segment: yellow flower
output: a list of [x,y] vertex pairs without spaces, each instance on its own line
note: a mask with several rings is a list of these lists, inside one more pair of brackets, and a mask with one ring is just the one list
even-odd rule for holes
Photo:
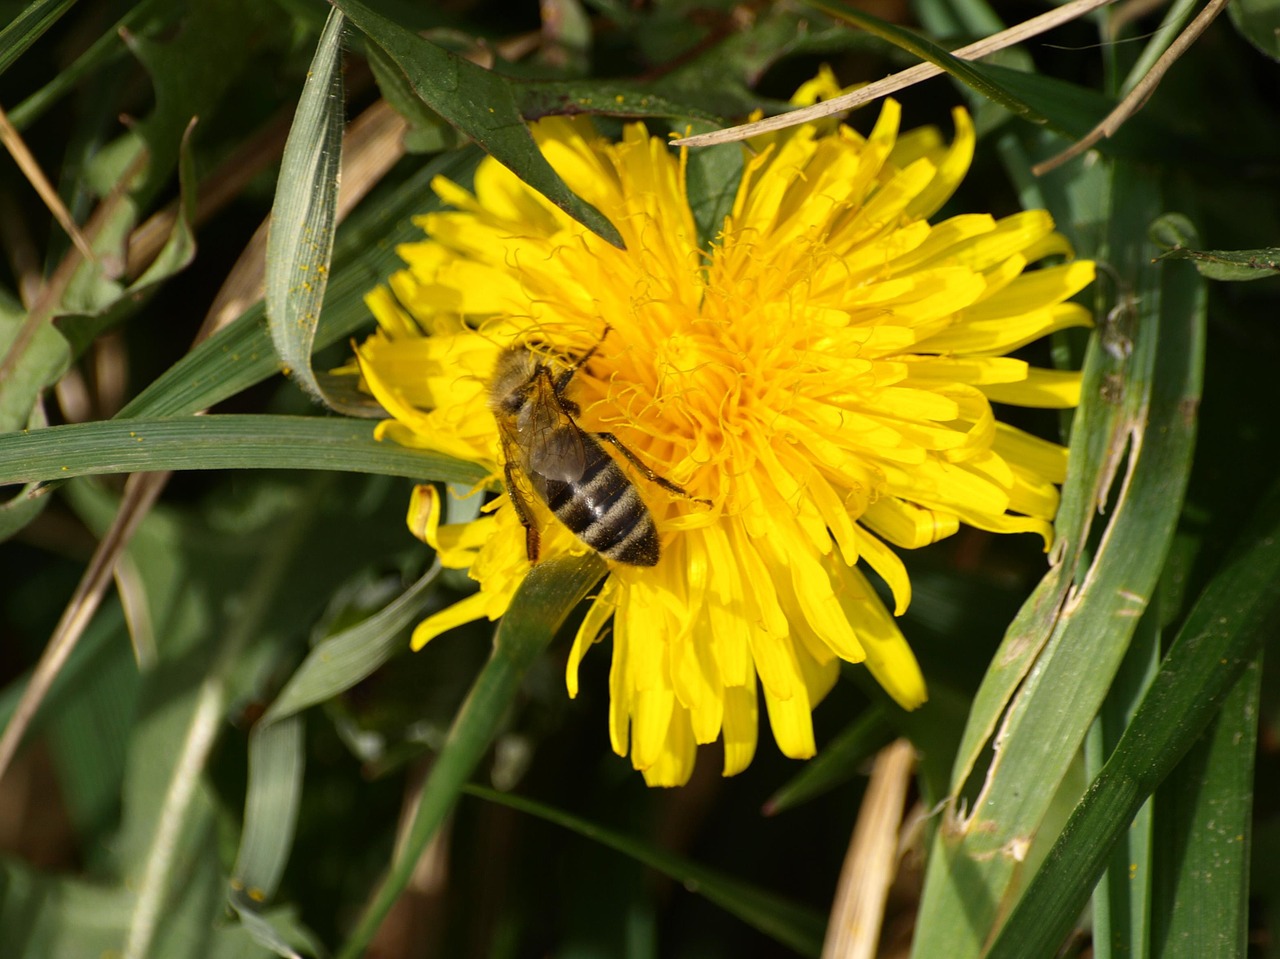
[[[472,193],[441,177],[432,186],[453,209],[420,218],[428,239],[399,249],[408,267],[367,297],[380,328],[357,351],[364,382],[393,418],[380,425],[380,437],[485,464],[500,481],[504,454],[487,385],[500,354],[526,348],[556,372],[596,348],[565,388],[582,430],[612,432],[644,464],[689,495],[669,491],[622,463],[657,525],[662,558],[650,567],[613,563],[571,647],[566,679],[576,696],[580,660],[612,619],[611,741],[653,785],[681,785],[691,774],[697,745],[723,737],[725,775],[745,769],[756,750],[759,692],[781,752],[800,759],[816,752],[810,712],[835,683],[840,660],[864,664],[898,704],[913,709],[927,696],[919,667],[894,619],[910,602],[910,581],[893,547],[916,548],[954,533],[961,522],[993,532],[1036,532],[1048,543],[1066,465],[1066,449],[996,421],[991,402],[1063,408],[1078,403],[1079,375],[1035,368],[1005,354],[1055,330],[1091,322],[1084,308],[1066,301],[1092,280],[1093,264],[1077,261],[1043,210],[1009,216],[959,215],[931,226],[927,221],[953,193],[971,161],[975,132],[959,109],[949,148],[933,128],[899,134],[899,106],[889,101],[866,139],[844,126],[805,126],[752,143],[732,208],[713,244],[700,246],[686,191],[684,157],[636,123],[616,143],[600,138],[586,119],[547,118],[532,128],[543,154],[570,186],[611,220],[626,241],[620,250],[587,231],[490,158],[478,165]],[[420,624],[414,648],[462,622],[501,616],[530,567],[521,519],[504,494],[475,522],[442,526],[434,491],[424,486],[410,512],[412,525],[450,567],[469,569],[479,592]],[[538,503],[532,504],[545,557],[589,549]],[[895,608],[891,616],[867,578],[868,568],[889,586]]]

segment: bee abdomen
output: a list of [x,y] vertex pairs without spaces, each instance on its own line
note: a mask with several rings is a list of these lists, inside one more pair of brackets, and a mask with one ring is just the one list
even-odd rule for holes
[[601,451],[596,451],[598,457],[591,457],[578,484],[555,484],[558,488],[548,489],[547,504],[559,520],[584,543],[610,559],[635,566],[654,566],[660,555],[656,526],[636,489],[617,464]]

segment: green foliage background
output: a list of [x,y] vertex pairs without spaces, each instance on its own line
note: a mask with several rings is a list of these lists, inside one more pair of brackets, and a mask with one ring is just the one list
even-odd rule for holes
[[[864,788],[867,759],[896,737],[920,751],[915,802],[927,815],[899,871],[883,934],[882,956],[1270,956],[1280,914],[1280,819],[1275,798],[1275,677],[1262,660],[1280,611],[1280,427],[1273,413],[1280,352],[1280,112],[1274,3],[1238,0],[1183,54],[1140,114],[1087,155],[1039,178],[1030,169],[1082,136],[1139,82],[1198,8],[1110,6],[981,63],[960,64],[945,53],[1043,9],[986,0],[916,0],[873,7],[713,0],[372,1],[0,1],[0,106],[93,248],[78,253],[13,159],[0,168],[0,535],[0,722],[0,941],[5,957],[343,955],[628,957],[817,956]],[[564,627],[601,573],[596,561],[540,565],[499,627],[463,628],[410,655],[408,630],[471,588],[406,533],[403,516],[412,481],[474,485],[475,466],[373,442],[367,407],[328,375],[371,322],[360,296],[399,266],[393,245],[419,236],[409,217],[435,208],[432,175],[466,181],[484,149],[606,237],[613,228],[566,189],[535,150],[521,120],[567,110],[649,120],[657,130],[714,130],[759,107],[772,112],[825,61],[845,83],[875,79],[924,56],[951,73],[902,92],[905,127],[947,122],[952,105],[967,104],[982,134],[972,174],[944,213],[1044,207],[1101,274],[1088,299],[1100,322],[1092,335],[1061,336],[1036,359],[1085,369],[1084,402],[1071,418],[1027,415],[1018,423],[1073,447],[1051,567],[1032,541],[968,531],[907,558],[916,595],[902,625],[930,679],[930,703],[904,715],[855,667],[816,713],[821,755],[799,767],[765,744],[748,772],[724,781],[710,749],[685,789],[653,792],[607,745],[607,650],[588,656],[577,701],[563,693]],[[709,235],[733,192],[738,146],[691,153],[694,212]],[[404,137],[341,140],[382,97],[409,123]],[[252,239],[270,213],[293,228]],[[225,325],[197,336],[216,304]],[[848,119],[867,130],[874,106]]]

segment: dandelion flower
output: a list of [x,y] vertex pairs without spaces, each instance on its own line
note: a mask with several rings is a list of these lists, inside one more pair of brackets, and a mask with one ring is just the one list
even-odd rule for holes
[[[585,119],[545,118],[532,128],[541,151],[564,180],[615,224],[626,244],[619,250],[575,222],[491,158],[479,163],[472,193],[441,177],[432,186],[450,208],[419,219],[427,238],[398,250],[408,266],[367,297],[380,326],[356,351],[364,383],[389,413],[379,437],[481,463],[501,481],[504,453],[488,396],[498,357],[517,346],[558,369],[596,348],[566,387],[583,431],[610,433],[685,496],[650,481],[618,457],[657,525],[662,557],[651,567],[613,562],[573,642],[565,680],[576,696],[580,661],[612,622],[610,741],[654,785],[682,785],[692,772],[697,745],[723,738],[725,775],[744,770],[756,750],[761,696],[775,741],[786,756],[805,759],[816,752],[811,712],[835,683],[840,661],[863,664],[899,705],[913,709],[927,697],[921,671],[895,620],[912,598],[908,574],[893,547],[914,549],[954,533],[962,523],[993,532],[1039,534],[1048,546],[1067,451],[996,420],[991,402],[1063,408],[1078,403],[1079,375],[1035,368],[1006,354],[1057,329],[1089,324],[1088,311],[1067,301],[1094,277],[1041,210],[996,219],[980,213],[927,222],[956,189],[972,158],[975,131],[959,109],[950,146],[932,128],[899,133],[900,108],[890,100],[867,138],[842,125],[806,125],[751,143],[732,207],[713,242],[700,244],[686,189],[686,157],[635,123],[611,143]],[[472,523],[443,524],[432,489],[423,486],[410,518],[447,566],[468,569],[479,590],[416,627],[414,648],[466,621],[501,617],[530,567],[521,519],[505,494]],[[543,558],[590,549],[535,502]],[[886,583],[894,610],[883,605],[867,573]]]

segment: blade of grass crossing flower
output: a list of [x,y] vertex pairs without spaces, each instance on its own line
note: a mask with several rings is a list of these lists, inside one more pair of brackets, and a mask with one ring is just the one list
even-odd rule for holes
[[[1044,864],[993,943],[987,959],[1024,959],[1028,956],[1050,955],[1068,934],[1115,845],[1139,807],[1180,762],[1233,695],[1235,719],[1222,712],[1222,736],[1232,740],[1247,723],[1256,723],[1254,660],[1280,624],[1280,593],[1274,586],[1280,575],[1280,487],[1278,483],[1266,494],[1233,555],[1203,591],[1163,663],[1159,674],[1109,761],[1084,796]],[[1236,794],[1227,831],[1212,838],[1219,852],[1233,844],[1232,859],[1247,855],[1246,844],[1230,828],[1248,821],[1238,806],[1247,799]],[[1220,757],[1226,782],[1250,782],[1240,766]],[[1241,895],[1244,865],[1233,866],[1225,884]],[[1194,955],[1242,955],[1242,944],[1231,951],[1199,952]],[[1196,896],[1204,894],[1202,875],[1196,886]],[[1244,751],[1247,744],[1237,742],[1231,752]],[[1238,908],[1225,915],[1236,918]]]
[[[344,338],[372,320],[362,298],[365,292],[402,263],[395,252],[396,244],[420,237],[422,231],[410,222],[410,216],[439,209],[440,203],[428,186],[436,174],[459,180],[475,165],[477,156],[465,152],[449,154],[426,165],[378,203],[359,207],[338,230],[335,245],[335,268],[313,346],[318,349]],[[260,300],[234,321],[187,354],[143,390],[117,414],[117,418],[190,414],[210,407],[279,372],[279,366],[266,325],[264,305]]]
[[525,673],[572,610],[605,573],[602,561],[595,553],[545,562],[535,566],[521,585],[496,631],[493,652],[459,711],[423,789],[408,836],[390,870],[340,952],[339,959],[352,959],[363,954],[381,923],[409,881],[420,856],[456,802],[459,793],[497,735],[504,714],[516,696]]
[[397,64],[424,102],[461,131],[472,137],[483,149],[570,216],[616,246],[622,243],[616,229],[596,210],[573,193],[543,157],[526,126],[508,79],[444,50],[378,14],[356,0],[335,0],[335,5]]
[[690,891],[699,893],[753,927],[804,956],[817,957],[821,952],[824,921],[822,916],[809,909],[709,868],[670,853],[653,845],[548,806],[514,795],[472,785],[465,788],[467,793],[549,821],[631,857],[680,883]]
[[838,6],[817,0],[804,0],[805,4],[875,35],[935,65],[989,100],[1032,122],[1043,123],[1049,121],[1046,116],[1016,95],[1004,85],[994,80],[985,68],[955,57],[946,49],[919,35],[886,21],[843,5]]
[[316,49],[285,148],[272,212],[266,259],[265,296],[269,326],[275,350],[287,372],[310,397],[347,413],[367,412],[325,392],[311,369],[311,356],[331,263],[341,162],[344,101],[341,67],[343,16],[336,8],[330,12]]
[[24,52],[62,17],[74,4],[76,0],[34,0],[0,31],[0,74],[7,70]]
[[485,479],[486,469],[473,463],[376,440],[368,421],[347,418],[258,415],[216,415],[204,417],[103,421],[55,427],[24,433],[0,434],[0,483],[69,479],[76,476],[175,470],[282,468],[374,473],[475,484]]
[[1233,959],[1248,952],[1252,808],[1261,680],[1260,662],[1256,658],[1231,690],[1209,732],[1199,739],[1157,791],[1155,799],[1161,812],[1156,845],[1156,900],[1151,933],[1161,959]]
[[765,802],[764,810],[767,815],[774,815],[786,811],[834,788],[853,778],[859,767],[896,737],[894,727],[885,713],[887,707],[873,706],[851,724]]
[[[1073,443],[1103,444],[1101,491],[1110,486],[1109,476],[1124,472],[1124,480],[1108,509],[1111,519],[1089,567],[1076,573],[1070,600],[1063,603],[1050,636],[1012,701],[995,741],[995,756],[967,817],[951,811],[936,835],[928,867],[914,956],[978,956],[995,919],[1013,903],[1033,837],[1048,838],[1038,829],[1106,693],[1132,633],[1156,585],[1180,507],[1190,465],[1203,354],[1204,290],[1194,271],[1151,268],[1149,247],[1121,240],[1110,253],[1120,275],[1135,277],[1137,324],[1129,353],[1109,356],[1123,365],[1124,374],[1086,380],[1087,406],[1113,403],[1123,412],[1119,428],[1091,438],[1073,436]],[[1140,237],[1160,206],[1156,184],[1121,166],[1116,177],[1115,196],[1125,198],[1112,218],[1115,237]],[[975,757],[959,756],[953,786],[957,798],[964,790]],[[989,722],[989,707],[975,706],[975,717]],[[982,742],[985,729],[969,730],[969,742]],[[1044,601],[1043,591],[1032,597],[1024,611]],[[1038,636],[1021,636],[1019,642],[1038,646]],[[1105,351],[1093,344],[1093,357]]]
[[[1096,959],[1149,955],[1153,827],[1151,803],[1144,804],[1114,851],[1107,868],[1092,896],[1093,949]],[[1142,618],[1126,656],[1085,743],[1086,772],[1090,780],[1096,777],[1120,738],[1157,673],[1160,666],[1159,599]]]

